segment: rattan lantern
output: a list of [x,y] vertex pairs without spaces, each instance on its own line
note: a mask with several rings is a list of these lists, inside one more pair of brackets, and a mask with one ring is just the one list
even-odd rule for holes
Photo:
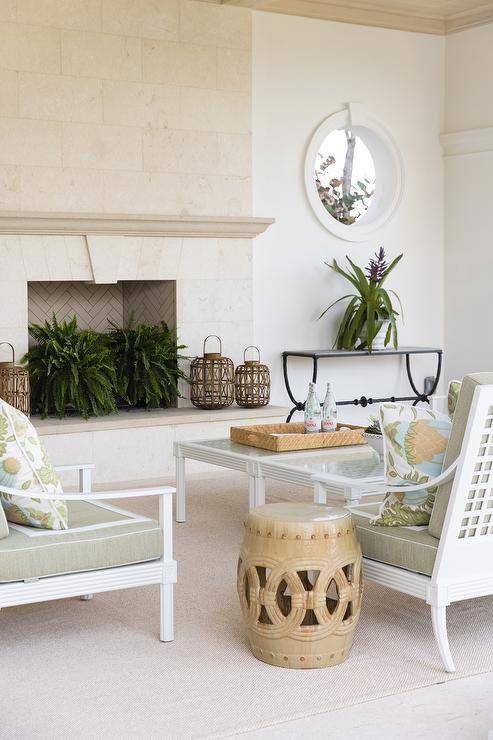
[[[216,335],[210,335],[204,340],[203,351],[203,357],[197,357],[192,361],[190,371],[191,399],[192,404],[200,409],[212,410],[226,408],[234,402],[234,366],[232,360],[222,356],[222,346],[221,339]],[[206,342],[213,337],[219,340],[219,352],[206,352]]]
[[8,342],[0,342],[0,346],[5,345],[9,346],[12,352],[12,362],[0,362],[0,397],[9,404],[29,416],[30,412],[30,388],[29,373],[27,369],[15,364],[15,351],[13,345]]
[[[240,406],[246,408],[256,408],[264,406],[268,404],[270,399],[270,372],[268,367],[264,364],[260,363],[260,350],[255,346],[251,345],[244,350],[244,364],[237,367],[235,374],[235,391],[236,403]],[[246,360],[246,354],[248,349],[255,349],[258,354],[258,359],[252,360]]]

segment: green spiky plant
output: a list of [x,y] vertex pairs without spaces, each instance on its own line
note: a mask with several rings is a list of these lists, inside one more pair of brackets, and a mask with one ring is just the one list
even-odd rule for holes
[[108,336],[116,367],[116,389],[119,397],[124,404],[136,407],[153,408],[174,406],[179,395],[178,381],[186,376],[179,366],[179,359],[187,359],[178,353],[186,346],[178,344],[175,328],[170,329],[164,322],[154,326],[134,322],[132,316],[127,325],[121,328],[114,324]]
[[324,263],[330,268],[345,278],[353,285],[357,292],[346,295],[335,301],[324,310],[319,318],[323,317],[333,306],[346,299],[350,299],[340,324],[334,345],[338,349],[367,349],[371,354],[374,340],[385,321],[390,323],[384,341],[386,347],[392,339],[394,348],[398,347],[398,336],[396,319],[399,315],[395,309],[391,298],[392,294],[397,300],[402,314],[402,305],[398,295],[392,290],[387,290],[382,286],[390,274],[402,258],[401,254],[388,264],[382,247],[369,262],[365,272],[346,255],[351,270],[346,272],[333,260],[332,264]]
[[70,321],[59,322],[54,315],[52,321],[46,321],[44,325],[32,324],[28,331],[36,343],[23,358],[23,363],[27,364],[32,381],[32,398],[33,410],[39,412],[43,418],[52,413],[62,419],[68,410],[73,410],[85,419],[92,415],[99,416],[108,414],[116,410],[114,389],[116,380],[114,362],[110,348],[103,335],[92,330],[82,330],[78,327],[75,315]]

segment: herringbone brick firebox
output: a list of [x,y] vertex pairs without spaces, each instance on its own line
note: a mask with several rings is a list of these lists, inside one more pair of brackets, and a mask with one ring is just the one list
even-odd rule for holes
[[108,284],[95,284],[78,281],[44,281],[28,282],[28,323],[43,323],[55,316],[60,321],[69,320],[75,315],[81,328],[92,328],[98,331],[106,331],[112,323],[121,326],[127,323],[132,314],[137,322],[156,324],[164,320],[170,327],[176,325],[176,283],[172,280],[132,280]]

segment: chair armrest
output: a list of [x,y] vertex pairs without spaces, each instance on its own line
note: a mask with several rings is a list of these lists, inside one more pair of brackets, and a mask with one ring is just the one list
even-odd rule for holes
[[81,463],[77,464],[59,465],[54,466],[55,470],[58,472],[74,471],[91,470],[95,470],[95,464],[89,463]]
[[175,488],[167,486],[155,487],[146,489],[92,492],[89,496],[83,493],[71,494],[63,494],[36,493],[30,495],[28,491],[22,491],[17,489],[13,489],[0,484],[0,492],[13,496],[25,498],[31,498],[39,500],[46,500],[55,501],[59,500],[68,501],[74,501],[83,500],[90,501],[112,499],[139,498],[139,497],[171,494],[175,493]]

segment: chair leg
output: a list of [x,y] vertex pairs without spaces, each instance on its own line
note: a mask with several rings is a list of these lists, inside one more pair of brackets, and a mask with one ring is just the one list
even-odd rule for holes
[[160,584],[160,640],[165,642],[174,640],[173,597],[173,584]]
[[446,606],[437,606],[431,605],[431,612],[433,628],[435,637],[443,663],[447,672],[455,672],[455,668],[450,649],[448,640],[446,618]]
[[84,595],[79,596],[80,600],[89,600],[93,599],[93,594],[86,594]]

